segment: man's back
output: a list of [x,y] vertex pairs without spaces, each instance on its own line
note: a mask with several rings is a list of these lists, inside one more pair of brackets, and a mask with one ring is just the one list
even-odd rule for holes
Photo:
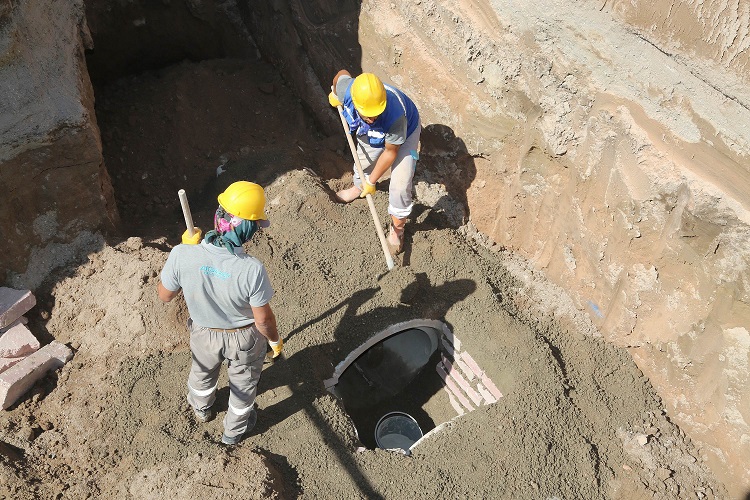
[[239,247],[234,255],[225,248],[203,242],[198,245],[179,245],[173,248],[162,272],[161,278],[165,287],[172,290],[182,289],[191,318],[198,325],[216,328],[234,328],[245,326],[253,321],[252,307],[259,307],[268,303],[272,297],[274,292],[263,264],[258,260],[246,254]]

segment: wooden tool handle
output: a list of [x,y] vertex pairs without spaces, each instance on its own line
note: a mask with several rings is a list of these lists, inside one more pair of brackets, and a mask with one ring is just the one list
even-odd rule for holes
[[[388,247],[388,245],[371,195],[367,193],[366,197],[381,245],[387,264],[388,270],[392,270],[394,266],[394,262]],[[349,126],[343,114],[343,110],[341,106],[337,106],[339,114],[355,163],[359,177],[365,183],[365,178],[358,154],[353,140],[349,130]]]
[[178,193],[188,233],[190,237],[194,236],[195,232],[193,221],[188,202],[185,190],[181,188]]

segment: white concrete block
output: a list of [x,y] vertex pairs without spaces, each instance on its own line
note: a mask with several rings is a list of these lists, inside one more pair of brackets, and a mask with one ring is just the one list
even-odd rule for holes
[[36,305],[36,300],[33,294],[28,290],[17,290],[5,287],[0,287],[0,329],[5,328],[13,323],[32,308]]
[[54,341],[25,358],[4,372],[0,374],[0,402],[2,409],[6,409],[13,405],[36,381],[44,377],[47,372],[61,367],[72,358],[73,354],[70,348],[61,343]]
[[40,344],[38,340],[24,324],[19,321],[15,321],[0,337],[0,357],[7,358],[12,358],[26,356],[36,351],[40,348]]

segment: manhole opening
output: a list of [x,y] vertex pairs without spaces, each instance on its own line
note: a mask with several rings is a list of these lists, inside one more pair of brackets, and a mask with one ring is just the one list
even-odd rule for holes
[[[451,334],[443,323],[423,320],[396,325],[375,336],[348,356],[337,368],[333,378],[326,383],[330,391],[341,399],[347,412],[353,420],[360,441],[367,448],[391,448],[396,442],[404,452],[423,435],[456,416],[448,395],[443,389],[443,382],[436,368],[445,354],[443,346],[445,333]],[[379,447],[376,437],[376,430],[382,444],[389,443]],[[411,418],[419,425],[417,430],[410,422]]]

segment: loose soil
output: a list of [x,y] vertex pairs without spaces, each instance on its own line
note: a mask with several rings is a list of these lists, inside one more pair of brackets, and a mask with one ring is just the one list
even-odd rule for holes
[[[466,207],[432,179],[450,176],[450,166],[466,158],[427,130],[417,174],[419,199],[407,228],[406,250],[388,272],[366,202],[343,205],[333,201],[332,192],[350,183],[350,155],[343,137],[323,138],[276,74],[263,64],[223,60],[176,66],[115,82],[97,91],[97,107],[106,158],[126,226],[121,238],[100,239],[100,248],[47,280],[30,315],[30,329],[46,340],[53,338],[72,346],[76,355],[61,371],[50,375],[0,418],[0,498],[19,498],[724,498],[727,493],[701,460],[701,453],[669,419],[657,394],[626,352],[606,343],[561,291],[504,249],[485,245],[481,236],[455,216]],[[216,420],[198,424],[184,399],[190,359],[184,301],[162,304],[155,294],[160,270],[184,228],[176,190],[187,188],[196,226],[209,230],[217,194],[235,179],[250,179],[266,186],[271,225],[245,246],[266,265],[276,292],[271,303],[286,344],[284,360],[265,364],[258,395],[259,421],[252,435],[232,449],[219,444],[228,396],[225,376],[220,381]],[[391,325],[414,319],[443,320],[505,395],[499,401],[455,418],[415,446],[411,456],[364,447],[342,403],[326,391],[323,382],[352,350]],[[387,205],[387,180],[374,198],[383,219]],[[435,391],[428,404],[448,404],[445,391]]]

